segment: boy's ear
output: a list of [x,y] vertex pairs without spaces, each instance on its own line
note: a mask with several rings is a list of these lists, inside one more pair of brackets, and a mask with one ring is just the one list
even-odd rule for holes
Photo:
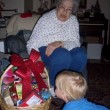
[[62,99],[66,102],[68,102],[67,96],[66,96],[65,92],[62,91]]

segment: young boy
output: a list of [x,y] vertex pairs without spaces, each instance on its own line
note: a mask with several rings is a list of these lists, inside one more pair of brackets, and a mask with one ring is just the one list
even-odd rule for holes
[[66,104],[65,105],[63,109],[64,110],[110,110],[110,109],[105,107],[105,106],[100,105],[96,105],[95,103],[90,102],[85,98],[84,98],[88,87],[87,84],[87,82],[84,77],[79,74],[79,73],[71,71],[63,71],[57,75],[56,80],[56,87],[55,92],[56,96],[64,100]]

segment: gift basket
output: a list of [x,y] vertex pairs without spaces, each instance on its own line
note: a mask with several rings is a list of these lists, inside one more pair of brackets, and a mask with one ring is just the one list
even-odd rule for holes
[[3,110],[17,110],[15,109],[22,110],[48,110],[51,102],[51,94],[49,90],[50,89],[50,85],[48,73],[46,68],[44,64],[41,60],[40,53],[33,49],[32,50],[30,54],[29,59],[21,59],[23,58],[16,54],[12,54],[11,57],[10,65],[8,67],[3,73],[0,79],[0,105]]

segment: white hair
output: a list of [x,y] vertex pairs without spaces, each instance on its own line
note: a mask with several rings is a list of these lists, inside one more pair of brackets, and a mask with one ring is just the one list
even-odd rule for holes
[[[80,0],[71,0],[73,3],[73,9],[72,13],[75,14],[76,14],[77,11],[80,3]],[[65,0],[56,0],[56,6],[57,8],[60,4],[61,6],[61,3]]]

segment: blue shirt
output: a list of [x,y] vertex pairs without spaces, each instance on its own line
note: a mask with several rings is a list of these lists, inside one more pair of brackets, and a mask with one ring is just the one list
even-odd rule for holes
[[105,107],[105,106],[100,105],[96,105],[96,104],[88,101],[88,100],[84,98],[82,99],[74,101],[76,100],[72,101],[69,101],[71,102],[66,103],[63,109],[64,110],[110,110],[110,109]]

